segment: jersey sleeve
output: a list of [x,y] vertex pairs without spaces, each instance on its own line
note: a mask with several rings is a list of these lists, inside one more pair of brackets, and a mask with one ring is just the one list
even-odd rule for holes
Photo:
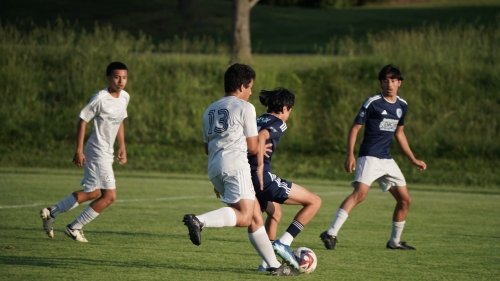
[[370,113],[371,109],[370,104],[366,102],[370,99],[367,99],[363,104],[360,109],[354,120],[354,122],[361,125],[365,123]]
[[81,111],[79,117],[85,121],[88,122],[98,114],[101,109],[100,102],[99,103],[100,100],[98,94],[94,94],[91,98],[89,102]]
[[256,117],[256,113],[255,108],[252,104],[248,103],[244,110],[243,115],[243,132],[246,138],[248,138],[253,137],[258,135]]
[[403,104],[402,109],[402,115],[400,119],[399,118],[398,126],[404,126],[404,123],[407,112],[407,104]]
[[270,139],[279,138],[281,137],[286,129],[286,123],[281,120],[277,120],[271,124],[270,125],[265,127],[269,132],[270,136]]

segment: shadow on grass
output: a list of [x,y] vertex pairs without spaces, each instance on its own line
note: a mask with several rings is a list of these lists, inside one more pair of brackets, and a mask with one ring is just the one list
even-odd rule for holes
[[7,265],[32,266],[56,268],[74,268],[84,266],[90,266],[99,268],[104,266],[130,268],[155,268],[179,270],[208,271],[211,272],[228,272],[237,273],[235,272],[244,273],[255,272],[255,269],[245,269],[233,267],[222,267],[204,268],[200,270],[200,267],[177,263],[175,264],[169,263],[142,261],[134,261],[130,262],[124,261],[116,261],[93,259],[81,257],[73,258],[63,258],[23,256],[0,256],[0,264]]

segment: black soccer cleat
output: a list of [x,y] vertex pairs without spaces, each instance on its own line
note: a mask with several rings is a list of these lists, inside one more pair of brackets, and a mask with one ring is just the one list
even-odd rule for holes
[[184,224],[188,227],[190,239],[192,243],[198,246],[201,245],[201,236],[202,226],[200,222],[197,217],[193,214],[186,214],[183,219]]
[[323,242],[326,249],[331,250],[335,250],[335,247],[338,241],[337,238],[328,234],[327,231],[323,231],[325,232],[321,233],[319,237],[320,237]]
[[396,247],[392,247],[390,244],[390,242],[387,242],[386,248],[396,250],[416,250],[416,248],[412,246],[406,244],[406,242],[399,242],[399,245]]
[[277,276],[296,276],[300,275],[300,272],[298,270],[289,268],[284,266],[285,265],[282,265],[278,268],[269,268],[268,270],[270,273],[270,275]]

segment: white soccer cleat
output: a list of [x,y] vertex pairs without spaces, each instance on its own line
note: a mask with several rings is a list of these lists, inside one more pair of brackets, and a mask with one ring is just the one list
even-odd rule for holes
[[56,219],[52,217],[50,213],[50,209],[49,208],[45,208],[40,211],[40,216],[42,220],[43,224],[43,226],[49,238],[53,238],[54,236],[53,228],[55,220]]
[[65,231],[64,231],[66,235],[76,241],[81,242],[88,242],[88,241],[84,236],[83,230],[79,229],[76,229],[74,230],[70,228],[70,225],[68,225],[65,229]]

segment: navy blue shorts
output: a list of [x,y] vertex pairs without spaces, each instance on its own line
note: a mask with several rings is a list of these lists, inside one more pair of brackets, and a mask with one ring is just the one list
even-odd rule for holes
[[263,212],[267,209],[268,201],[276,202],[282,205],[284,201],[288,199],[288,195],[290,192],[292,186],[292,182],[280,178],[274,174],[264,171],[263,175],[264,177],[264,189],[262,192],[260,189],[260,184],[257,176],[257,172],[252,170],[252,180],[257,198],[259,202],[262,212]]

